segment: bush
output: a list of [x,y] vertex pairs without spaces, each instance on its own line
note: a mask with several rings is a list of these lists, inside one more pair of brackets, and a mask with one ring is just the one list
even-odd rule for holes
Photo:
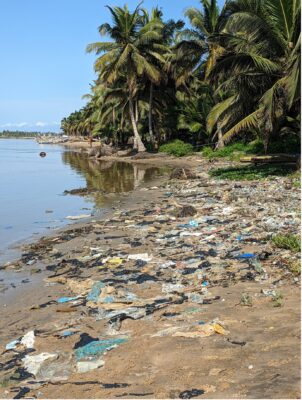
[[299,235],[295,235],[289,234],[285,235],[279,234],[272,238],[272,241],[275,246],[283,249],[287,249],[292,251],[295,252],[300,252],[301,250],[301,239]]
[[164,144],[160,146],[159,151],[162,152],[179,157],[189,155],[193,153],[193,147],[191,144],[183,142],[182,140],[177,139],[169,143]]
[[268,153],[287,153],[292,154],[290,153],[298,154],[301,152],[300,147],[301,143],[300,142],[300,137],[298,136],[291,136],[287,135],[287,136],[279,138],[278,138],[270,143],[269,144]]
[[210,147],[205,147],[202,151],[202,156],[209,158],[222,158],[226,157],[232,160],[239,160],[243,156],[249,154],[264,154],[264,149],[263,144],[260,140],[256,140],[247,144],[239,142],[229,145],[217,150],[214,150]]

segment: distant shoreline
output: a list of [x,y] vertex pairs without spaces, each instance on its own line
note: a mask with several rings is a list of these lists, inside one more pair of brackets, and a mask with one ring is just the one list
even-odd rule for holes
[[1,136],[0,134],[0,139],[37,139],[33,136]]

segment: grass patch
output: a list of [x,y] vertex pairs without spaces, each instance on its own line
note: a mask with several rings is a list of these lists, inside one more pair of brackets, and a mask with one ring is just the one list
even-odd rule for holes
[[242,293],[240,301],[240,305],[245,306],[249,306],[250,308],[253,304],[253,301],[250,295],[246,293]]
[[214,150],[210,147],[205,147],[202,151],[202,156],[209,158],[227,158],[231,160],[237,161],[242,157],[246,155],[259,154],[264,154],[264,150],[263,143],[258,140],[246,144],[244,143],[236,143],[226,146],[222,149]]
[[8,388],[12,383],[10,379],[10,377],[3,377],[2,379],[1,377],[0,384],[0,388]]
[[162,152],[179,157],[189,155],[193,153],[193,147],[191,144],[183,142],[182,140],[177,139],[173,141],[165,144],[164,144],[159,147],[159,151]]
[[299,235],[293,235],[289,234],[285,235],[279,234],[272,238],[272,242],[276,247],[290,250],[294,252],[300,252],[301,250],[301,239]]
[[264,179],[269,177],[280,176],[286,176],[292,173],[295,168],[296,167],[283,165],[279,166],[273,165],[262,165],[258,166],[248,165],[249,166],[235,167],[214,169],[209,172],[210,176],[215,177],[220,179],[237,180],[259,180]]
[[296,181],[296,179],[293,183],[293,186],[297,188],[301,188],[301,181],[300,180]]
[[[210,158],[226,158],[235,161],[239,161],[241,157],[251,155],[261,155],[265,154],[264,149],[264,145],[261,139],[257,139],[251,142],[247,143],[239,142],[228,145],[221,149],[213,150],[210,146],[202,148],[201,152],[204,157]],[[270,142],[267,153],[272,154],[283,153],[296,154],[300,153],[300,145],[299,138],[294,138],[290,140],[287,136],[286,139],[279,139],[275,142]]]
[[273,306],[276,307],[281,307],[282,305],[282,301],[283,297],[282,293],[278,292],[276,292],[276,293],[272,298]]
[[287,266],[288,269],[293,275],[298,276],[301,274],[301,265],[300,261],[291,261]]
[[301,188],[301,172],[302,171],[298,170],[289,175],[289,179],[290,177],[292,181],[292,185],[297,188]]

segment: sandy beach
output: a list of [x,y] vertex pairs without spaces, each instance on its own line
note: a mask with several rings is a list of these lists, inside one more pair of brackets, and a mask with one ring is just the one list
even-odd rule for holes
[[[1,375],[0,398],[77,398],[300,398],[300,280],[289,268],[299,259],[297,254],[273,246],[269,238],[276,232],[296,232],[299,224],[299,189],[292,187],[289,178],[275,178],[270,181],[217,181],[207,174],[213,164],[194,156],[186,159],[147,160],[172,166],[189,166],[196,175],[195,179],[169,179],[168,175],[160,178],[147,187],[137,188],[114,204],[102,218],[69,226],[24,247],[21,259],[6,266],[7,281],[16,280],[16,285],[4,288],[1,294]],[[22,339],[26,336],[34,338],[30,346]],[[229,163],[224,161],[214,164],[218,166]]]

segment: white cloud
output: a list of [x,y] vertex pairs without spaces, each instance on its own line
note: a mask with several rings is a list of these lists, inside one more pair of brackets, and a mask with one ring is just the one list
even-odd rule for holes
[[54,129],[52,130],[57,130],[60,125],[60,122],[54,121],[48,122],[42,121],[39,121],[35,122],[8,122],[4,124],[0,124],[0,129],[19,130],[17,129],[30,130],[36,131],[34,130],[44,131]]
[[20,122],[22,123],[8,123],[1,125],[1,127],[6,128],[16,127],[19,128],[23,127],[28,126],[28,123],[24,122]]
[[46,127],[44,126],[49,125],[45,122],[43,122],[39,121],[35,123],[35,126],[38,127]]

